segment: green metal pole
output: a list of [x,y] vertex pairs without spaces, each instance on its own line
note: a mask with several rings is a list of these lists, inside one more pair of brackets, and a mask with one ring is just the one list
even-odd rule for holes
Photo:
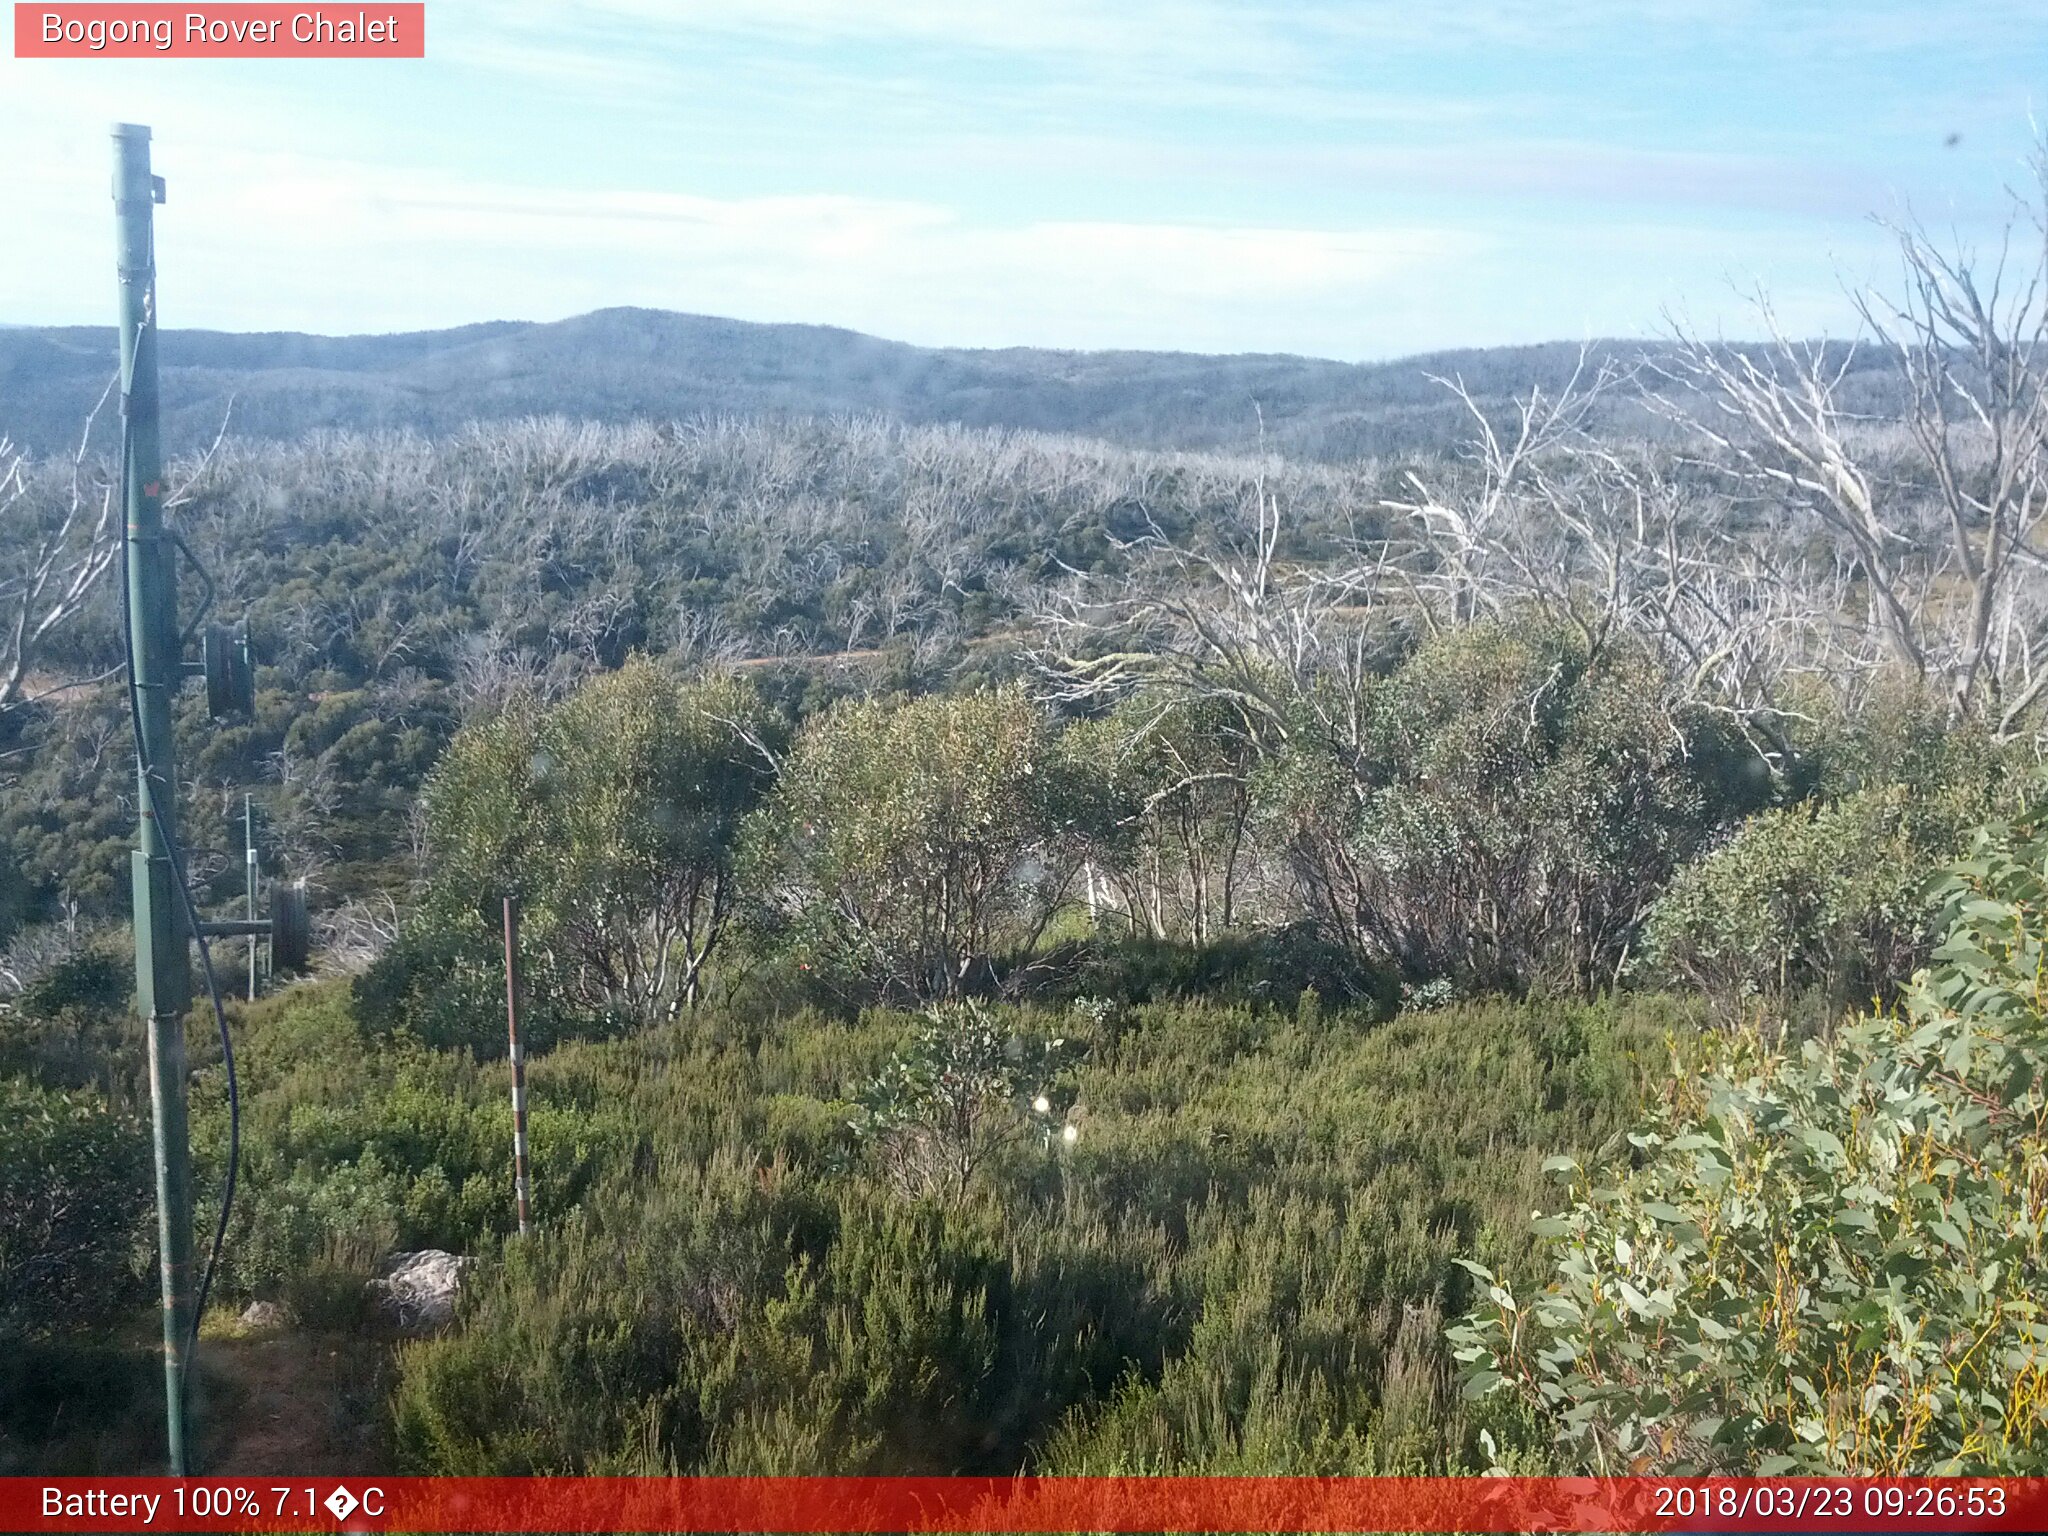
[[175,892],[169,847],[175,840],[173,698],[182,676],[176,620],[175,572],[162,525],[153,210],[162,186],[150,171],[150,131],[146,126],[116,125],[114,193],[118,240],[121,378],[125,435],[124,497],[130,660],[138,710],[138,847],[132,856],[137,992],[148,1035],[157,1186],[169,1471],[179,1477],[191,1473],[184,1391],[193,1294],[193,1249],[183,1021],[191,1000],[186,927]]

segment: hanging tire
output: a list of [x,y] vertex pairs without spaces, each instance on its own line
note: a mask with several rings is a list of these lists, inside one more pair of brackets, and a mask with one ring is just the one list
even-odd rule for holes
[[202,644],[202,655],[207,689],[209,714],[217,719],[238,713],[253,713],[253,662],[247,622],[235,626],[211,625],[206,629]]
[[310,949],[310,921],[303,885],[280,884],[273,885],[270,902],[270,926],[271,966],[273,973],[298,973],[308,969]]

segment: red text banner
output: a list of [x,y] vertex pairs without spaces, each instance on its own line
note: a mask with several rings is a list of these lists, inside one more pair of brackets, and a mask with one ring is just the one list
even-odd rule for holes
[[426,5],[419,3],[320,6],[264,3],[168,4],[74,3],[14,4],[14,53],[19,58],[424,58]]
[[2038,1531],[2048,1529],[2048,1479],[1658,1479],[1153,1477],[1149,1478],[582,1478],[470,1479],[222,1477],[218,1478],[0,1479],[0,1529],[15,1532],[1017,1532],[1842,1532]]

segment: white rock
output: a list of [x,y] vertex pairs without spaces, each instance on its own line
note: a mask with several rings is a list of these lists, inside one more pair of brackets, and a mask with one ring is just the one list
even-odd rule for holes
[[454,1255],[438,1249],[390,1255],[380,1268],[379,1276],[369,1281],[369,1288],[381,1312],[400,1328],[410,1331],[430,1331],[448,1326],[453,1321],[465,1271],[476,1262],[472,1257]]
[[288,1322],[286,1311],[278,1302],[258,1300],[252,1302],[239,1317],[240,1327],[250,1331],[264,1331],[284,1328]]

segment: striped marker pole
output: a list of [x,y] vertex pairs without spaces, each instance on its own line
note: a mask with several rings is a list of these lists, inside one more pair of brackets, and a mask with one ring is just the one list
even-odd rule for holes
[[[245,882],[248,919],[253,923],[258,919],[258,889],[259,879],[258,856],[253,829],[253,797],[245,793]],[[258,987],[258,952],[260,940],[253,932],[248,938],[248,1001],[256,1001]]]
[[503,912],[509,1052],[511,1066],[514,1133],[514,1168],[518,1231],[523,1236],[529,1232],[529,1191],[526,1101],[523,1049],[519,1029],[518,1006],[518,903],[516,897],[507,895],[503,902]]

